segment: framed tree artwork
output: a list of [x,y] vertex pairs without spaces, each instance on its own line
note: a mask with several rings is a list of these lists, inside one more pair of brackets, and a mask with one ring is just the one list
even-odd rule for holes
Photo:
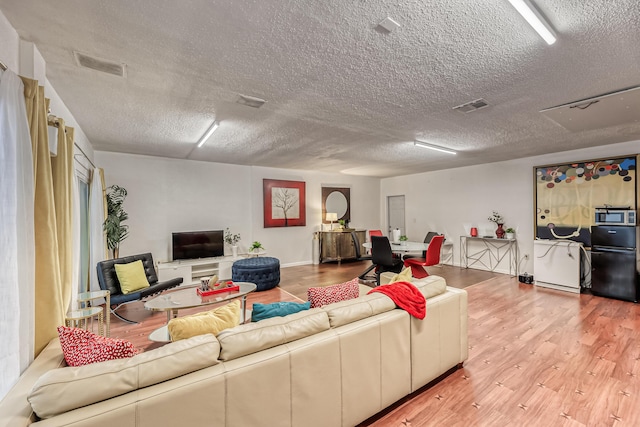
[[306,226],[305,182],[280,180],[263,179],[264,224],[264,228],[277,227]]

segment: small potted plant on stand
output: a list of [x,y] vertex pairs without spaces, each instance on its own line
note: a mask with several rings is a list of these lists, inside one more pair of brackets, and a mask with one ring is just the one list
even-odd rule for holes
[[264,253],[265,250],[262,244],[258,241],[254,241],[249,248],[249,253],[256,256],[256,257],[263,253]]
[[505,235],[506,239],[510,239],[510,240],[515,238],[515,229],[510,227],[505,230]]
[[230,245],[231,244],[233,257],[235,258],[237,257],[238,245],[237,245],[240,240],[241,239],[240,234],[233,234],[231,233],[229,228],[225,229],[225,234],[224,238],[226,243]]

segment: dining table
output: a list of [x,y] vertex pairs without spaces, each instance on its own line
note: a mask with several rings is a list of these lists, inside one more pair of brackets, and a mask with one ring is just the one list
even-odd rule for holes
[[[393,253],[403,254],[411,252],[422,252],[427,250],[429,244],[424,242],[402,241],[397,242],[390,242],[391,249]],[[370,241],[363,243],[363,247],[370,250],[372,246]]]
[[[395,253],[401,256],[408,253],[418,253],[422,254],[422,252],[427,250],[428,246],[428,243],[421,242],[403,241],[397,242],[390,242],[391,250]],[[375,268],[375,263],[369,267],[362,273],[358,277],[363,280],[367,279],[367,274]],[[366,242],[361,245],[366,249],[370,251],[372,246],[371,242]]]

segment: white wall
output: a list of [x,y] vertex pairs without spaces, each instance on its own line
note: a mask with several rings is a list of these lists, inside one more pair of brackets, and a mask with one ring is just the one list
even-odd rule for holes
[[[533,167],[543,165],[640,153],[640,140],[622,143],[489,164],[383,179],[381,183],[381,194],[380,201],[381,223],[387,223],[386,204],[387,196],[405,194],[406,232],[409,239],[421,241],[428,231],[437,231],[446,235],[447,240],[454,243],[454,263],[459,266],[459,236],[468,234],[470,226],[479,227],[480,234],[490,233],[496,228],[487,219],[495,209],[505,218],[505,227],[515,227],[521,256],[520,272],[533,272],[534,202]],[[508,272],[508,263],[502,262],[497,271]],[[528,260],[521,259],[524,254],[529,255]]]
[[[379,206],[380,179],[305,171],[244,166],[96,151],[95,157],[97,166],[104,168],[106,186],[117,184],[127,189],[128,195],[124,207],[129,216],[130,236],[121,244],[120,255],[127,255],[150,251],[156,261],[169,260],[171,256],[170,237],[172,232],[231,228],[232,233],[241,233],[240,252],[244,251],[254,240],[260,241],[267,250],[269,255],[280,259],[282,265],[309,264],[312,260],[312,233],[320,229],[321,217],[321,189],[323,185],[351,187],[351,225],[357,228],[380,228]],[[263,228],[263,178],[302,181],[306,182],[306,227]]]

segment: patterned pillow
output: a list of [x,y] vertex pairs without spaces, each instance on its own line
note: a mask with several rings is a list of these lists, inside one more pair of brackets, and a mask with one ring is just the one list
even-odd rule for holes
[[318,307],[337,302],[357,298],[359,295],[359,281],[357,277],[350,281],[326,287],[312,287],[308,288],[308,300],[311,304],[311,308]]
[[134,347],[132,343],[126,340],[108,338],[101,336],[80,328],[73,328],[60,325],[57,329],[62,349],[66,363],[70,366],[80,366],[103,361],[131,357],[137,354],[138,350]]
[[269,318],[276,317],[282,317],[305,310],[310,309],[310,302],[303,303],[289,302],[275,302],[277,303],[266,304],[254,303],[252,309],[252,317],[251,321],[255,322]]

